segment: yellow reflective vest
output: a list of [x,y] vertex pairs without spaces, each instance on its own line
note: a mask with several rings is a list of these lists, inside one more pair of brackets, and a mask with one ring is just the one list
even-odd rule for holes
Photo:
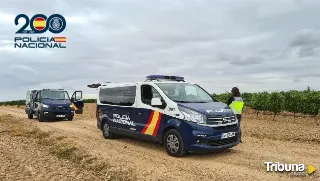
[[229,106],[233,111],[235,114],[242,114],[242,110],[244,106],[244,103],[242,98],[240,97],[234,97],[234,101],[232,101],[232,102]]

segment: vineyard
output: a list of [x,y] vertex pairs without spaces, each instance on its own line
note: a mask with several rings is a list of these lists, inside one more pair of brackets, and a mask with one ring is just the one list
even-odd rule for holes
[[[280,113],[284,112],[288,112],[293,113],[293,117],[295,118],[297,114],[309,115],[314,117],[316,120],[319,113],[320,107],[320,91],[311,90],[308,86],[308,90],[300,91],[293,90],[285,92],[283,91],[279,92],[275,92],[243,93],[241,95],[245,103],[245,107],[250,108],[256,111],[257,117],[260,112],[266,113],[267,112],[271,113],[275,116],[273,118]],[[4,105],[15,106],[15,105],[20,106],[25,106],[25,100],[13,100],[15,101],[0,102],[0,106]],[[212,94],[213,97],[218,100],[225,103],[231,95],[230,93],[224,93],[222,94]],[[87,103],[94,103],[97,101],[94,99],[85,99],[84,102]]]
[[[320,91],[311,90],[309,89],[302,91],[291,90],[286,92],[285,91],[268,93],[269,92],[249,93],[244,93],[241,95],[245,103],[245,106],[251,108],[255,110],[257,115],[261,112],[269,112],[273,113],[274,117],[278,114],[282,112],[292,112],[295,119],[296,115],[297,114],[312,115],[316,120],[320,110]],[[232,95],[228,93],[218,95],[213,93],[213,97],[222,102],[226,103],[227,99]]]

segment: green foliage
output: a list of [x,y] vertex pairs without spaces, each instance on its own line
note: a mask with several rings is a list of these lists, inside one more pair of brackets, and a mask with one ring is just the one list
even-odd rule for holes
[[12,101],[0,102],[0,106],[20,106],[25,105],[25,102],[27,101],[23,100],[14,100]]
[[[268,103],[269,99],[269,95],[268,92],[263,92],[261,93],[253,93],[252,96],[251,101],[250,103],[252,108],[258,111],[267,111],[269,106],[268,107],[269,101]],[[246,102],[245,103],[246,105]]]
[[84,103],[96,103],[97,102],[96,99],[84,99]]
[[303,106],[302,96],[303,94],[298,91],[294,90],[290,90],[292,91],[285,92],[283,95],[284,99],[283,109],[286,111],[294,113],[294,117],[296,113],[302,112],[304,105]]
[[224,94],[221,94],[217,95],[219,94],[215,94],[211,95],[214,96],[212,97],[219,101],[225,103],[227,103],[227,101],[231,95],[232,94],[226,93],[222,93]]
[[[306,90],[302,91],[292,90],[285,92],[285,91],[268,93],[269,92],[247,93],[242,93],[242,97],[245,103],[245,107],[249,107],[257,111],[257,115],[262,111],[272,112],[275,116],[282,111],[286,111],[294,113],[294,118],[297,113],[311,115],[316,118],[320,111],[320,91],[311,90],[309,86]],[[224,93],[222,94],[213,94],[212,96],[216,99],[220,101],[225,103],[232,94]]]
[[271,92],[273,93],[269,94],[268,93],[267,110],[273,112],[274,114],[274,119],[276,115],[276,114],[280,113],[283,109],[283,97],[281,93],[275,92]]
[[241,98],[242,96],[244,103],[245,101],[245,105],[248,107],[251,107],[252,93],[242,93]]

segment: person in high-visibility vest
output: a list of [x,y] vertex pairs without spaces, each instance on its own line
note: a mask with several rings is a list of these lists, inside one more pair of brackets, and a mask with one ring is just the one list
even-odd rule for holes
[[238,120],[240,131],[239,135],[240,141],[242,144],[241,135],[241,131],[240,124],[242,115],[242,111],[244,106],[244,103],[239,90],[237,87],[233,87],[231,91],[232,92],[232,96],[227,100],[227,105],[232,109],[236,116]]

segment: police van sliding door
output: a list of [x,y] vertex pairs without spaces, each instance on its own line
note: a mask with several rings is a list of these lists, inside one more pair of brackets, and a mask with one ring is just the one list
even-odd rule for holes
[[112,105],[112,106],[108,107],[110,108],[112,113],[111,122],[112,127],[113,127],[117,128],[118,132],[120,132],[123,134],[131,135],[135,134],[136,130],[136,126],[135,121],[136,120],[135,113],[135,108],[131,106],[133,106],[134,105],[135,99],[136,86],[128,86],[126,87],[122,87],[108,88],[108,97],[110,97],[110,101]]

